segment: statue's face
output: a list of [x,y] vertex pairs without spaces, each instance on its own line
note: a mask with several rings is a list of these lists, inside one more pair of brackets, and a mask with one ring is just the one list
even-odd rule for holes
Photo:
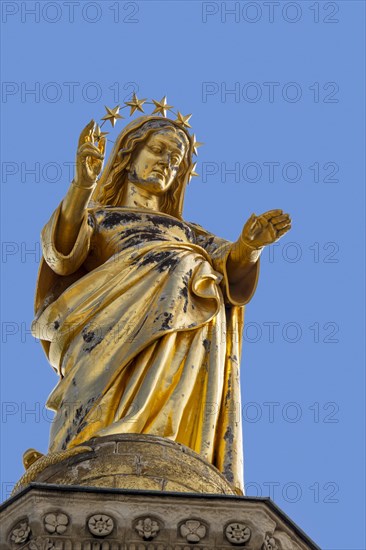
[[167,191],[172,184],[174,180],[185,153],[185,146],[180,137],[171,130],[167,129],[165,130],[159,130],[149,137],[132,158],[131,165],[129,169],[128,178],[134,184],[154,194],[162,194]]

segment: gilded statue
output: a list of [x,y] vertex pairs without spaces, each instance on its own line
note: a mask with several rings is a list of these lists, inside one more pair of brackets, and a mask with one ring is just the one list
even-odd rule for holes
[[229,242],[182,218],[184,193],[193,171],[197,143],[188,130],[188,117],[168,118],[161,107],[156,114],[140,116],[125,126],[117,138],[104,168],[106,138],[92,119],[81,133],[77,147],[75,175],[66,195],[42,231],[43,256],[38,277],[33,334],[41,340],[49,362],[60,377],[46,405],[56,412],[50,435],[50,454],[71,449],[94,437],[125,433],[157,435],[185,445],[214,465],[240,491],[243,487],[242,435],[240,421],[240,381],[239,376],[244,309],[256,289],[260,256],[264,247],[275,242],[291,228],[289,215],[278,209],[249,217],[237,241]]

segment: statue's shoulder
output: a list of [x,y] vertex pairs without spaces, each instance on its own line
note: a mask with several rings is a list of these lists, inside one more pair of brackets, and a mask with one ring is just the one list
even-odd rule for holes
[[191,228],[194,232],[196,237],[196,242],[201,246],[207,250],[213,252],[223,245],[226,245],[230,242],[220,237],[209,231],[200,225],[196,223],[190,222],[186,222]]
[[193,231],[195,233],[195,237],[196,243],[206,249],[214,243],[217,239],[216,235],[215,235],[204,228],[200,225],[196,223],[190,222],[186,222]]
[[194,222],[185,221],[187,222],[185,222],[197,235],[212,236],[214,235],[208,231],[200,225]]

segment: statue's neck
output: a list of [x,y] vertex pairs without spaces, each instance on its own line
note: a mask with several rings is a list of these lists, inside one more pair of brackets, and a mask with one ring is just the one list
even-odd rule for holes
[[123,204],[126,207],[144,208],[157,211],[160,211],[161,201],[160,197],[145,191],[140,187],[134,184],[133,182],[127,181],[124,187],[124,191]]

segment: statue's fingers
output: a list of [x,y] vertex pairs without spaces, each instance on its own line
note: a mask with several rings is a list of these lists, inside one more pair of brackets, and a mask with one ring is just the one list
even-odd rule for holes
[[253,213],[248,219],[245,223],[244,226],[243,231],[251,231],[255,226],[257,222],[257,216]]
[[106,147],[106,137],[101,137],[98,143],[98,146],[99,150],[104,157],[104,155]]
[[78,146],[83,145],[81,144],[85,143],[85,139],[89,136],[91,131],[94,127],[95,123],[96,122],[92,119],[85,127],[82,131],[79,138]]
[[276,225],[285,221],[289,222],[290,221],[290,217],[288,214],[284,214],[280,216],[278,216],[271,218],[271,223],[275,225]]
[[281,209],[275,209],[268,211],[261,215],[263,216],[260,217],[263,217],[268,220],[274,217],[279,216],[283,214],[283,210]]
[[89,133],[85,138],[85,142],[87,143],[91,143],[93,144],[95,140],[95,134],[94,136],[95,128],[95,122],[89,131]]
[[85,148],[86,149],[80,150],[78,152],[78,157],[81,158],[91,157],[95,159],[102,160],[104,159],[104,157],[98,150]]
[[93,150],[100,153],[100,148],[99,150],[98,146],[93,143],[89,142],[84,142],[78,149],[78,151],[83,151],[84,149],[88,149]]
[[100,152],[99,148],[92,143],[87,142],[85,143],[79,147],[78,151],[78,155],[81,156],[85,156],[89,155],[93,156],[96,158],[104,159],[104,155]]
[[283,229],[287,227],[287,226],[291,226],[291,222],[289,221],[284,221],[284,222],[276,224],[275,227],[276,231],[282,230]]
[[284,228],[278,231],[277,234],[277,238],[279,238],[289,231],[291,229],[291,225],[292,224],[288,225]]

